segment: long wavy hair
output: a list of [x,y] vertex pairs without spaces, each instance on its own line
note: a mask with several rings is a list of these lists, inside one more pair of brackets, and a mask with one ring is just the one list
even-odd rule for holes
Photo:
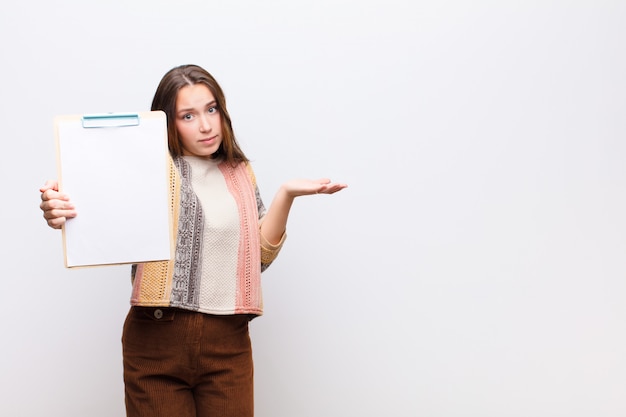
[[221,124],[222,142],[213,157],[222,157],[228,162],[234,165],[240,162],[245,162],[249,161],[240,147],[235,137],[230,116],[227,110],[225,96],[220,86],[211,74],[197,65],[182,65],[172,69],[165,74],[159,83],[153,99],[151,109],[164,111],[167,117],[169,151],[173,157],[183,155],[183,147],[175,124],[176,110],[176,101],[179,90],[183,87],[190,85],[202,84],[208,87],[215,99],[221,116]]

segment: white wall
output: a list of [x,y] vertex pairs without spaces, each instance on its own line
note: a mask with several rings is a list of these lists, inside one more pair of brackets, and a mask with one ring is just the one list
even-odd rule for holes
[[253,322],[258,417],[356,416],[497,417],[614,417],[626,415],[626,280],[626,174],[623,162],[626,158],[626,3],[616,0],[544,1],[327,0],[305,1],[39,1],[23,1],[2,5],[0,16],[3,151],[2,248],[3,331],[0,362],[0,414],[8,416],[122,416],[123,407],[120,335],[130,293],[128,267],[64,270],[60,233],[46,228],[39,209],[39,185],[56,174],[52,119],[60,114],[148,110],[158,80],[171,66],[196,62],[213,73],[225,89],[238,136],[254,164],[267,205],[280,182],[290,178],[328,176],[351,186],[340,194],[298,200],[290,220],[288,242],[277,262],[264,275],[266,314]]

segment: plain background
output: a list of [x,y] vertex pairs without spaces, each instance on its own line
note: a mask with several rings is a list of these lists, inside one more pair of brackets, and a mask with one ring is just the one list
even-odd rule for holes
[[120,335],[130,296],[128,266],[70,270],[63,268],[61,234],[46,227],[39,209],[39,187],[56,173],[53,121],[54,115],[147,110],[159,79],[171,67],[190,62],[205,66],[223,86],[239,140],[253,162],[266,205],[282,181],[297,177],[327,177],[350,185],[338,195],[301,198],[294,205],[284,252],[263,277],[266,314],[251,324],[256,366],[257,417],[407,416],[444,417],[621,417],[626,415],[626,265],[626,169],[626,3],[621,1],[285,0],[251,1],[26,1],[4,3],[0,14],[2,162],[2,336],[0,363],[0,414],[7,416],[120,416],[124,415]]

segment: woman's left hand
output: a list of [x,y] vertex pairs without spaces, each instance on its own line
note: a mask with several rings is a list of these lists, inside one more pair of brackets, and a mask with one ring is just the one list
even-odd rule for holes
[[334,183],[329,179],[324,178],[315,180],[305,179],[297,179],[291,180],[283,184],[283,188],[289,196],[293,197],[316,194],[333,194],[347,187],[347,184],[339,183]]

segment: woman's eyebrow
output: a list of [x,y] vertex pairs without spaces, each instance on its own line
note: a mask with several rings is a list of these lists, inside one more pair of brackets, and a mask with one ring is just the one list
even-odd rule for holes
[[[194,110],[196,108],[192,107],[188,107],[190,108],[183,108],[176,111],[176,113],[189,112]],[[205,105],[204,107],[207,107],[216,105],[218,103],[214,100]]]

